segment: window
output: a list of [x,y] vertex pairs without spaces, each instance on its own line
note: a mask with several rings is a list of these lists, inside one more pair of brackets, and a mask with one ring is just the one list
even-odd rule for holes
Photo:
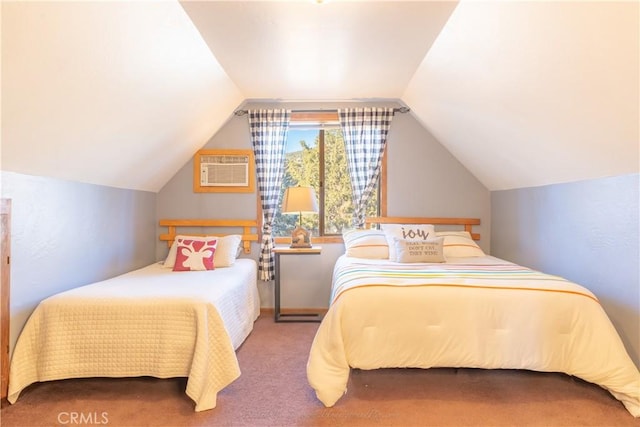
[[[314,188],[318,197],[319,214],[302,214],[302,226],[311,231],[314,242],[339,242],[343,230],[351,227],[353,209],[352,194],[341,129],[337,121],[337,114],[333,113],[335,120],[309,120],[310,113],[303,120],[292,114],[292,122],[288,133],[281,198],[286,188],[297,185],[310,186]],[[298,225],[299,215],[280,214],[280,205],[273,224],[273,235],[278,243],[287,243],[292,230]],[[384,192],[385,188],[384,177],[385,162],[383,159],[383,171],[381,172],[377,190],[368,207],[368,216],[377,216],[386,211],[384,204]]]

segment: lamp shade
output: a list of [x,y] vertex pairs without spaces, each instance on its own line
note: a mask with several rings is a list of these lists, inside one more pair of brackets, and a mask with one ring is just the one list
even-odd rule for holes
[[318,213],[318,206],[315,191],[312,187],[304,186],[288,187],[284,195],[281,210],[282,213]]

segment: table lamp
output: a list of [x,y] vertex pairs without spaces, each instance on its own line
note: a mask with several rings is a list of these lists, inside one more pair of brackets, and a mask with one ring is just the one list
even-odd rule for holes
[[302,227],[302,213],[318,213],[318,206],[315,191],[311,186],[297,186],[287,188],[284,195],[281,210],[283,214],[299,214],[299,225],[292,233],[292,237],[291,248],[308,248],[312,247],[311,242],[311,233]]

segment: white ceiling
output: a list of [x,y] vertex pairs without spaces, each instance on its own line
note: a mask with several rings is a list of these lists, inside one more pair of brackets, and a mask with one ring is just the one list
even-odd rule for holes
[[487,187],[492,190],[527,187],[640,172],[640,133],[639,2],[578,2],[564,1],[534,2],[519,1],[515,2],[466,2],[457,8],[401,97],[437,139]]
[[490,190],[516,188],[639,172],[639,2],[465,1],[426,1],[392,2],[327,0],[321,6],[309,1],[160,1],[2,2],[2,170],[157,192],[207,141],[246,99],[307,101],[373,99],[399,100]]
[[147,2],[2,2],[2,170],[140,190],[158,191],[224,123],[243,98],[233,81],[227,76],[213,56],[179,3],[171,1]]
[[419,65],[455,7],[457,2],[342,2],[334,1],[319,5],[308,0],[296,2],[214,2],[183,1],[182,5],[225,71],[250,99],[331,100],[382,98],[399,99]]

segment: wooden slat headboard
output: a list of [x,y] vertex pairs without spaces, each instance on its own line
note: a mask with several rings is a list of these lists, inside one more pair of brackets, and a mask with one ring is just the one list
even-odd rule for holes
[[[166,241],[169,248],[174,241],[177,234],[182,234],[198,236],[213,235],[220,237],[231,234],[240,234],[242,238],[242,245],[244,253],[250,253],[251,246],[251,242],[258,241],[257,226],[257,220],[228,220],[206,219],[184,219],[180,220],[172,219],[161,219],[158,224],[163,227],[168,227],[168,232],[160,235],[160,240]],[[176,232],[178,227],[189,228],[225,228],[240,229],[243,231],[236,233],[220,233],[212,232],[204,234]]]
[[480,225],[480,219],[476,218],[444,218],[408,217],[369,217],[365,219],[365,228],[371,228],[375,224],[422,224],[445,225],[462,226],[464,230],[469,232],[474,240],[480,240],[480,234],[472,232],[472,225]]

